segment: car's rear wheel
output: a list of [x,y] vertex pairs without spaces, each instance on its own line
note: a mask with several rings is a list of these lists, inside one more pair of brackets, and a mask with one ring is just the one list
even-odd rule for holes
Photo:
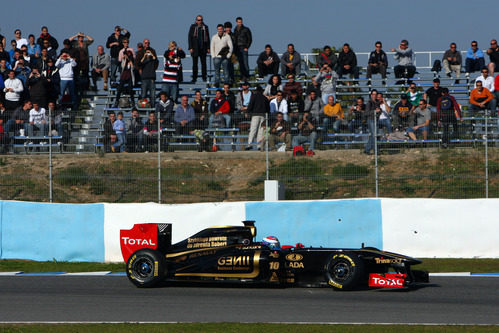
[[326,266],[326,275],[328,280],[328,284],[338,290],[351,290],[360,284],[365,270],[363,261],[356,255],[351,253],[334,254]]
[[166,266],[164,258],[159,251],[148,249],[142,249],[133,253],[127,261],[127,275],[130,281],[138,287],[153,287],[163,280],[166,274]]

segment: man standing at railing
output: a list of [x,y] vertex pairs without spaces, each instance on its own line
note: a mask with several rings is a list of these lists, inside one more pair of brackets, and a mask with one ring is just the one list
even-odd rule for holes
[[110,82],[113,87],[117,87],[116,78],[116,74],[118,70],[120,65],[120,61],[118,60],[119,52],[123,47],[123,40],[126,39],[128,40],[130,37],[130,33],[125,29],[119,26],[115,26],[114,33],[109,36],[106,43],[106,47],[110,49],[111,64],[110,68]]
[[237,25],[234,31],[234,38],[235,42],[234,47],[234,51],[238,59],[240,71],[242,76],[241,80],[244,81],[249,80],[250,72],[249,74],[248,51],[252,43],[252,37],[251,30],[247,27],[243,25],[243,20],[241,17],[237,17],[236,20]]
[[463,120],[460,107],[454,97],[449,95],[449,91],[448,88],[443,88],[442,92],[442,96],[437,102],[437,116],[438,126],[443,128],[442,147],[447,149],[449,142],[449,125],[452,124],[453,126],[453,136],[457,138],[459,134],[458,130],[457,121],[458,117],[462,123]]
[[199,15],[196,18],[195,23],[191,25],[188,35],[188,46],[192,59],[193,66],[192,69],[192,79],[191,83],[195,83],[197,79],[198,75],[198,58],[201,63],[202,73],[202,77],[203,81],[207,82],[207,76],[206,57],[209,52],[210,54],[210,42],[209,31],[208,26],[203,23],[203,16]]
[[231,58],[233,51],[233,46],[231,37],[224,32],[224,27],[221,23],[217,27],[217,33],[213,36],[211,40],[210,51],[213,61],[215,72],[215,77],[214,84],[216,88],[219,88],[220,82],[220,71],[222,67],[224,74],[224,79],[226,83],[231,83],[228,70],[228,63]]
[[[412,49],[408,47],[409,43],[406,39],[403,39],[397,49],[392,48],[391,51],[395,52],[394,59],[398,61],[398,65],[394,67],[395,77],[398,78],[404,78],[409,79],[413,77],[416,71],[416,68],[413,63],[413,53]],[[398,84],[404,83],[404,80],[400,80],[395,83]]]
[[490,47],[487,51],[488,56],[489,54],[490,62],[488,66],[490,73],[491,76],[493,76],[495,69],[499,67],[499,47],[497,42],[498,41],[494,39],[490,41]]

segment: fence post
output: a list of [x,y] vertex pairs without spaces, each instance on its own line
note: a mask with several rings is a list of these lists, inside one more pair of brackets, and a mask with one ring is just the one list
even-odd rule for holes
[[49,202],[52,203],[53,201],[53,179],[52,170],[53,166],[52,161],[52,126],[51,128],[52,115],[51,108],[49,108],[49,117],[48,115],[49,122],[48,120],[49,126],[48,132],[49,136]]
[[265,116],[265,123],[266,128],[265,133],[265,138],[266,162],[266,180],[269,180],[269,128],[268,117],[268,113],[266,113]]
[[158,145],[157,151],[158,171],[158,203],[161,204],[161,153],[160,155],[161,149],[161,135],[160,118],[160,114],[158,111],[157,118],[158,125],[158,129],[157,136],[158,134],[157,147]]
[[488,199],[489,194],[488,181],[489,183],[488,166],[488,114],[488,110],[486,110],[485,115],[485,136],[484,134],[485,142],[485,197]]
[[378,158],[377,139],[377,111],[375,108],[373,118],[374,116],[374,144],[375,164],[375,186],[376,198],[378,198],[379,194],[379,186],[378,167]]

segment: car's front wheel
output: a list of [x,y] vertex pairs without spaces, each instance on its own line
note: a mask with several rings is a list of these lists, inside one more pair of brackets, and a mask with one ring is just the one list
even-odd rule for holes
[[133,253],[127,261],[127,276],[132,283],[139,287],[153,287],[163,280],[166,274],[166,266],[164,258],[159,251],[148,249],[142,249]]
[[328,284],[338,290],[350,290],[359,285],[364,274],[364,263],[357,255],[350,253],[340,253],[332,256],[326,266],[326,276],[328,280]]

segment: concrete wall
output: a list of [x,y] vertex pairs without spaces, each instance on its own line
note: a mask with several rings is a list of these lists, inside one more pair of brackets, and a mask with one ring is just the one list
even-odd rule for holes
[[53,204],[7,201],[0,201],[0,259],[17,259],[76,261],[122,261],[119,243],[119,229],[130,229],[134,223],[173,223],[173,243],[182,240],[204,228],[216,225],[240,225],[243,219],[255,220],[258,231],[257,239],[270,235],[278,236],[282,244],[293,244],[300,242],[307,246],[344,247],[358,248],[362,244],[417,257],[476,257],[499,258],[499,249],[496,245],[499,233],[499,199],[455,200],[421,199],[360,199],[348,200],[208,203],[173,205],[160,205],[152,203],[136,204]]

